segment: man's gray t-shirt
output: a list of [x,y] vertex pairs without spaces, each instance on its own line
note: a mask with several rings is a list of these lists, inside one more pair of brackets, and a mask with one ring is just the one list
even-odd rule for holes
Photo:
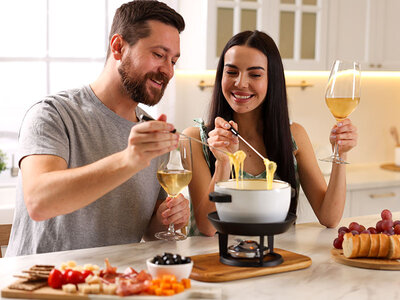
[[[16,205],[10,241],[7,249],[6,256],[24,255],[93,247],[139,242],[144,234],[151,218],[157,199],[165,199],[166,195],[156,179],[157,159],[153,159],[150,166],[137,173],[124,183],[87,206],[68,214],[59,216],[43,221],[34,221],[29,217],[23,198],[21,174],[18,181]],[[21,126],[19,141],[20,145],[19,161],[26,156],[34,154],[47,154],[59,156],[67,162],[69,169],[87,165],[126,148],[131,128],[136,124],[120,117],[104,105],[95,95],[89,85],[78,89],[68,90],[46,98],[32,106],[28,111]],[[138,116],[143,112],[139,107],[135,110]],[[83,193],[86,187],[82,187]]]

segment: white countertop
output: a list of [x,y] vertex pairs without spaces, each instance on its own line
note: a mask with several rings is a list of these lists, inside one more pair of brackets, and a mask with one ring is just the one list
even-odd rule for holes
[[[308,256],[312,259],[312,265],[306,269],[222,283],[206,283],[192,280],[192,286],[218,287],[222,289],[222,299],[337,299],[396,299],[400,297],[400,273],[395,271],[372,270],[352,267],[340,264],[334,261],[331,256],[332,243],[337,234],[337,229],[328,229],[316,223],[307,223],[294,226],[287,232],[275,237],[275,247],[287,250]],[[145,269],[145,259],[166,251],[188,256],[218,252],[218,237],[209,238],[205,237],[194,237],[180,242],[166,242],[162,241],[87,249],[52,253],[20,257],[0,259],[0,288],[4,288],[15,280],[12,275],[35,264],[54,264],[58,266],[63,262],[74,260],[79,264],[92,263],[104,266],[104,259],[108,257],[111,263],[123,271],[128,265],[138,270]],[[340,225],[348,226],[350,222],[357,221],[367,227],[374,225],[380,217],[379,215],[343,219]],[[394,219],[400,219],[400,212],[392,214]],[[233,244],[233,236],[232,236],[229,244]]]
[[393,186],[400,185],[400,172],[392,171],[384,169],[380,167],[383,163],[378,164],[366,164],[348,165],[346,174],[347,184],[347,190],[355,190],[369,188],[375,188]]

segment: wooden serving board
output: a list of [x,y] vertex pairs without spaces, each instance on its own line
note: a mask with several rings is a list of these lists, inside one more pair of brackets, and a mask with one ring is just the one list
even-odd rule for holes
[[51,289],[53,288],[47,286],[33,291],[26,291],[10,289],[6,288],[1,291],[1,297],[4,298],[43,299],[68,300],[76,299],[79,300],[90,300],[88,299],[99,300],[165,300],[169,299],[173,300],[184,299],[213,299],[217,300],[222,298],[222,290],[217,287],[212,287],[194,286],[178,294],[171,296],[138,295],[120,297],[116,295],[94,294],[87,295],[80,293],[66,293],[61,290]]
[[391,164],[382,164],[380,167],[383,169],[393,171],[400,172],[400,166],[397,166],[393,163],[389,163]]
[[400,262],[397,260],[393,260],[377,258],[346,258],[343,254],[343,249],[331,249],[332,256],[335,261],[342,264],[355,267],[371,269],[382,270],[400,270]]
[[274,252],[280,254],[284,260],[282,264],[270,267],[241,267],[225,265],[219,261],[219,253],[215,253],[193,256],[191,256],[194,264],[190,278],[198,281],[213,282],[220,282],[229,281],[248,278],[296,270],[307,268],[312,264],[312,260],[309,257],[285,250],[275,248]]

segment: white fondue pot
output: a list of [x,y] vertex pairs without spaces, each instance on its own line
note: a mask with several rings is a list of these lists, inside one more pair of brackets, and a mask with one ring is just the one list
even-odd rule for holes
[[286,219],[289,209],[291,198],[291,186],[287,182],[276,180],[273,181],[273,189],[267,190],[267,183],[265,179],[248,179],[239,182],[239,184],[234,180],[215,183],[215,191],[209,195],[210,201],[215,202],[218,215],[220,220],[225,222],[246,223],[273,223],[282,222]]

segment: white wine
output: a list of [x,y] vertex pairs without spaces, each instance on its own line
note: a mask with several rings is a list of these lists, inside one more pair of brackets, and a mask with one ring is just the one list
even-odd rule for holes
[[166,192],[171,196],[176,196],[184,187],[188,185],[191,180],[192,176],[192,172],[188,170],[174,170],[162,171],[162,170],[157,172],[157,178],[159,182]]
[[356,108],[360,101],[360,97],[353,97],[355,98],[348,97],[344,97],[342,98],[325,98],[326,102],[327,105],[333,115],[337,121],[340,121],[348,117],[355,109]]

